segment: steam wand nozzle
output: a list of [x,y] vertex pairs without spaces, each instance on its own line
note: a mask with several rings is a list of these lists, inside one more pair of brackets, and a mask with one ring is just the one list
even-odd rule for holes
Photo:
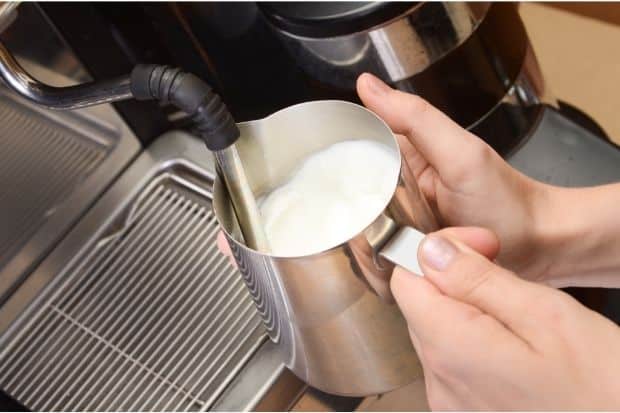
[[191,73],[184,72],[180,69],[157,65],[137,65],[131,73],[130,87],[132,95],[139,100],[156,100],[172,104],[188,114],[195,125],[199,135],[209,150],[213,151],[219,170],[227,189],[246,244],[253,249],[264,252],[269,252],[269,246],[265,235],[259,210],[237,150],[235,144],[240,135],[239,130],[230,113],[220,98],[207,83]]

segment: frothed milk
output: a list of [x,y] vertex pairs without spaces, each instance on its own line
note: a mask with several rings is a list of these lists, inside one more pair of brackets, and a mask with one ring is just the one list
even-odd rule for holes
[[297,256],[315,253],[339,245],[357,234],[377,217],[386,205],[386,201],[391,198],[397,178],[399,167],[398,155],[387,146],[375,141],[365,140],[351,140],[335,144],[307,158],[294,173],[288,182],[258,200],[268,241],[273,254],[281,256]]

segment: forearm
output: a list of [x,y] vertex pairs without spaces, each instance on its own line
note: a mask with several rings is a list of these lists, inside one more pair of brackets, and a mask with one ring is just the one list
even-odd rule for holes
[[540,262],[544,262],[544,279],[557,287],[574,286],[620,287],[620,183],[588,188],[569,188],[547,187],[538,203],[537,211],[535,215],[540,251],[547,256]]

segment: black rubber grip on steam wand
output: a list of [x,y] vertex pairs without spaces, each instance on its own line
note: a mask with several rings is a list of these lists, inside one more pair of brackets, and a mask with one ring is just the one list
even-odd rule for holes
[[222,150],[235,143],[239,136],[239,130],[226,106],[221,99],[208,84],[193,74],[185,72],[178,68],[160,65],[136,65],[131,74],[131,92],[136,100],[156,100],[166,103],[170,103],[189,115],[197,130],[209,150],[214,151]]

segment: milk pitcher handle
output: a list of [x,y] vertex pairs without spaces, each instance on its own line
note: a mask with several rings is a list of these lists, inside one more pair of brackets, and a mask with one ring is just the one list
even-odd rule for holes
[[398,229],[395,233],[379,252],[380,256],[395,264],[400,266],[418,275],[423,275],[418,262],[417,253],[419,246],[426,234],[411,227],[405,226]]

